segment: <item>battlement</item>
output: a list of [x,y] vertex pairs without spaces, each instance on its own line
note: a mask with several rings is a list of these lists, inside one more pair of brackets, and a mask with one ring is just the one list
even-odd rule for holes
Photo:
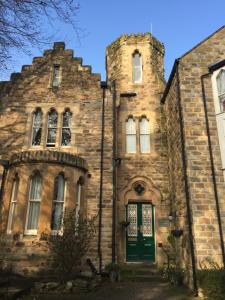
[[149,43],[156,49],[161,53],[164,55],[165,50],[164,48],[164,44],[162,43],[151,34],[152,33],[147,32],[145,33],[140,33],[136,34],[132,33],[130,35],[126,34],[123,34],[108,46],[106,52],[109,53],[116,50],[122,46],[122,45],[131,44],[145,43]]

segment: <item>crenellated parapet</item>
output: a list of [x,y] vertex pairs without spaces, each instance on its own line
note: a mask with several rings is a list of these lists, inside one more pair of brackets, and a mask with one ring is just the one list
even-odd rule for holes
[[44,163],[59,164],[66,165],[74,167],[79,168],[86,171],[87,170],[87,166],[86,161],[82,158],[73,154],[57,151],[42,150],[38,150],[36,151],[24,151],[13,154],[11,158],[10,159],[10,166],[13,165],[24,163]]

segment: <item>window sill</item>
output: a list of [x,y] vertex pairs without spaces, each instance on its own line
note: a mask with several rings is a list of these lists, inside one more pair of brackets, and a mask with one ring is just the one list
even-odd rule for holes
[[37,230],[25,230],[24,235],[29,236],[37,236]]

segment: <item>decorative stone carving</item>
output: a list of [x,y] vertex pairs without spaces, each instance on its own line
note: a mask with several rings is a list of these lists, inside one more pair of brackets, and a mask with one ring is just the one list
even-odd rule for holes
[[47,163],[51,163],[62,164],[79,168],[84,170],[87,171],[87,166],[86,161],[82,158],[78,156],[68,153],[56,151],[44,150],[38,150],[36,151],[25,151],[13,154],[10,160],[10,165],[13,165],[21,163],[43,162]]

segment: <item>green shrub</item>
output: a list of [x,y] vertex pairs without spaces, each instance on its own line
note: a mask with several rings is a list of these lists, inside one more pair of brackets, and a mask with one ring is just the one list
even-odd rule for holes
[[200,268],[197,272],[197,276],[199,284],[199,285],[203,290],[204,295],[210,300],[224,300],[225,298],[225,269],[220,267],[219,265],[208,258],[207,258],[200,264]]

